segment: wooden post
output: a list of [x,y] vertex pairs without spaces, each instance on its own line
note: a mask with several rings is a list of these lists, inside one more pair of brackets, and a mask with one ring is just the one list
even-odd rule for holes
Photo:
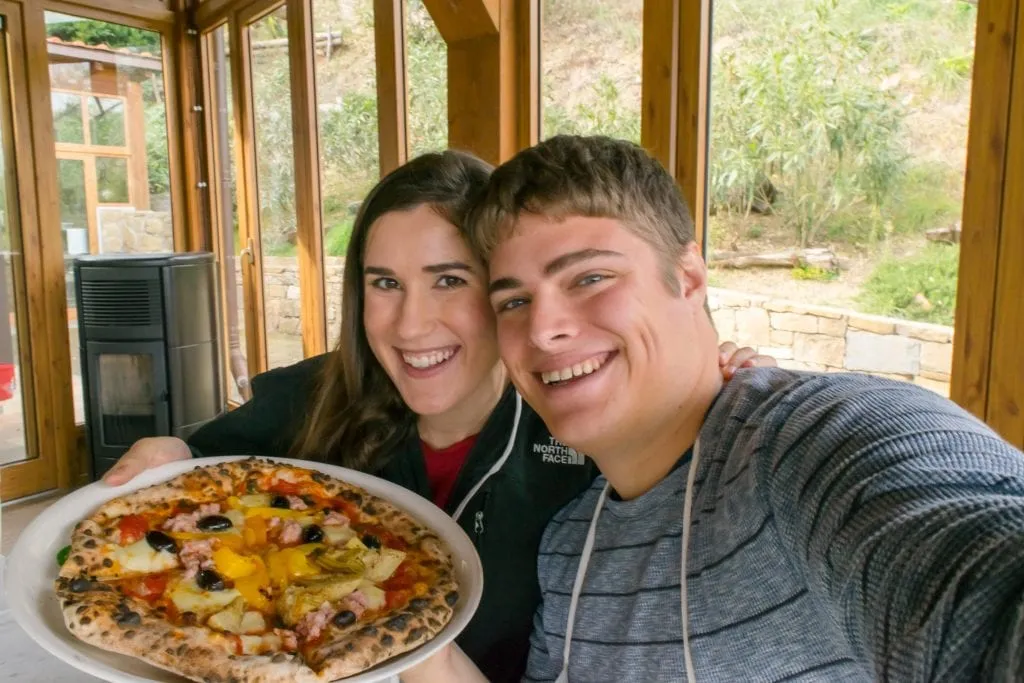
[[643,11],[643,34],[641,112],[641,144],[674,176],[677,170],[677,124],[679,76],[680,0],[644,0]]
[[380,176],[385,175],[406,162],[408,155],[407,132],[407,96],[405,66],[404,13],[404,0],[374,0],[374,13],[378,118],[378,135]]
[[1006,187],[1006,162],[1014,47],[1021,40],[1015,28],[1021,0],[988,0],[978,6],[977,29],[969,131],[956,312],[953,369],[951,380],[951,398],[981,419],[987,419],[992,353],[991,349],[997,272],[1004,196]]

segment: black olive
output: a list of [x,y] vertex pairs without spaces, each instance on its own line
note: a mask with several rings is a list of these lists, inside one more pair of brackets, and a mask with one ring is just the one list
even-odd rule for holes
[[272,508],[290,509],[290,504],[286,496],[278,495],[273,497],[270,504]]
[[202,531],[211,532],[215,532],[224,531],[230,529],[233,525],[230,519],[221,515],[211,515],[202,518],[197,523],[197,528]]
[[323,529],[319,526],[315,525],[311,525],[303,528],[302,539],[304,543],[315,543],[321,541],[324,537]]
[[370,549],[377,549],[381,548],[382,544],[380,539],[376,536],[372,534],[366,534],[362,537],[362,541],[365,546]]
[[70,586],[70,590],[73,592],[85,592],[91,590],[93,587],[93,582],[86,578],[79,577],[71,581]]
[[355,622],[356,616],[351,610],[344,610],[339,612],[334,616],[333,621],[334,625],[340,627],[348,626]]
[[152,530],[146,533],[146,541],[155,551],[165,551],[173,553],[177,553],[177,545],[174,539],[162,531]]
[[207,591],[220,591],[225,589],[224,581],[218,573],[212,570],[204,569],[198,573],[196,581],[199,587]]

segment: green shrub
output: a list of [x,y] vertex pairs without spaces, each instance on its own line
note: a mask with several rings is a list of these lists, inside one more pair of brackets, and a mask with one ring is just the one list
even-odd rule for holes
[[949,325],[953,324],[959,256],[959,247],[930,243],[920,254],[908,259],[887,258],[880,262],[864,284],[858,301],[868,312],[905,319]]
[[713,67],[715,95],[712,112],[711,199],[718,206],[736,206],[747,212],[766,186],[766,179],[780,193],[780,213],[803,247],[814,242],[832,217],[862,205],[880,207],[902,173],[906,157],[899,135],[904,115],[894,92],[879,87],[896,66],[873,56],[880,46],[872,33],[850,29],[834,19],[837,0],[821,0],[809,3],[810,11],[770,14],[763,25],[718,54]]
[[324,243],[324,247],[325,253],[329,256],[334,256],[345,257],[353,225],[353,218],[350,216],[341,222],[336,223],[327,228]]

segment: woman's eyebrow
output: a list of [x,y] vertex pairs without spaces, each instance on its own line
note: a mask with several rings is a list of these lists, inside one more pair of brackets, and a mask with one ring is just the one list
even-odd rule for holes
[[472,266],[466,263],[458,261],[451,261],[428,265],[423,267],[424,272],[436,274],[453,270],[458,270],[470,272],[474,272]]
[[395,272],[391,269],[377,266],[364,266],[363,271],[365,275],[394,276]]

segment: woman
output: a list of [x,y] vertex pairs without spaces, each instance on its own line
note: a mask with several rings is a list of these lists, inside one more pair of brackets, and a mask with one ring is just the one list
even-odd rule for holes
[[[518,680],[524,668],[533,613],[539,601],[535,567],[539,538],[550,516],[590,484],[596,471],[590,463],[554,440],[540,420],[511,387],[499,358],[485,267],[469,250],[460,227],[475,195],[485,184],[492,168],[470,154],[448,151],[419,157],[388,175],[370,192],[354,222],[343,283],[342,332],[337,348],[331,353],[253,378],[253,400],[201,428],[186,443],[165,437],[140,441],[104,479],[119,485],[147,467],[195,455],[249,454],[323,460],[376,474],[431,499],[454,517],[473,539],[483,562],[485,591],[477,614],[457,642],[491,681]],[[751,350],[724,345],[722,369],[728,378],[740,365],[772,364],[771,359],[755,359]]]

